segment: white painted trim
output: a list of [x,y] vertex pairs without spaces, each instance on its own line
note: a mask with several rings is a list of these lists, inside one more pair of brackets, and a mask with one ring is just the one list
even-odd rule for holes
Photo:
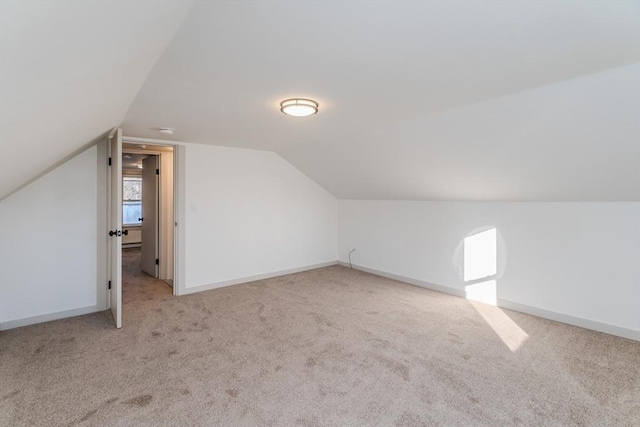
[[162,154],[163,153],[170,152],[169,150],[163,151],[154,150],[140,149],[131,149],[123,148],[123,154],[137,154],[154,155],[158,156]]
[[146,138],[135,137],[127,136],[123,136],[123,143],[132,143],[143,144],[160,145],[167,146],[184,145],[189,143],[187,142],[183,142],[170,140],[166,140]]
[[[144,144],[156,145],[169,146],[185,146],[189,144],[197,144],[199,143],[184,141],[164,140],[160,139],[146,138],[127,136],[122,136],[123,143]],[[255,148],[249,148],[232,146],[211,144],[206,144],[209,145],[230,148],[241,150],[258,151],[276,153],[274,151]]]
[[[123,136],[122,143],[145,144],[152,146],[173,147],[173,178],[174,216],[173,220],[176,225],[174,226],[173,251],[174,256],[173,265],[173,293],[175,296],[184,294],[185,284],[185,248],[184,244],[185,228],[184,219],[186,216],[186,209],[184,203],[184,196],[186,192],[185,178],[186,172],[186,163],[185,158],[186,142]],[[148,154],[151,153],[161,156],[166,151],[156,151],[148,147],[144,150],[132,149],[123,149],[123,152]]]
[[[161,280],[167,279],[166,275],[168,260],[166,256],[169,244],[168,243],[169,238],[166,234],[167,212],[165,209],[165,200],[167,193],[165,177],[166,171],[163,166],[163,153],[159,152],[157,156],[157,166],[159,173],[156,180],[158,188],[157,193],[158,197],[156,213],[157,217],[157,259],[159,259],[159,263],[156,267],[157,278]],[[175,235],[174,218],[175,205],[170,206],[171,216],[171,233]],[[174,183],[175,179],[172,179],[171,188],[171,192],[175,193]],[[174,168],[172,157],[171,172],[173,176]],[[171,259],[172,264],[175,259]],[[168,153],[164,153],[165,157]]]
[[[354,269],[375,275],[399,281],[443,293],[463,298],[465,297],[465,292],[454,288],[438,285],[428,282],[413,278],[411,278],[375,269],[354,264],[352,264]],[[349,268],[349,263],[340,261],[337,264]]]
[[337,265],[338,261],[332,261],[330,262],[320,263],[306,266],[283,270],[267,273],[223,281],[209,284],[191,287],[181,290],[181,295],[183,295],[205,291],[235,285],[247,283],[296,273]]
[[[532,315],[550,320],[588,329],[633,340],[640,341],[640,331],[608,324],[538,308],[498,298],[497,301],[497,306],[503,308]],[[465,298],[465,292],[461,290],[449,287],[433,284],[428,282],[362,266],[353,264],[354,269],[369,273],[375,275],[396,280],[428,289],[458,297]],[[338,264],[342,266],[349,267],[347,262],[339,261]]]
[[186,215],[186,204],[185,200],[186,194],[186,147],[183,145],[175,145],[174,148],[174,244],[174,261],[173,294],[176,296],[185,294],[186,286],[186,256],[185,245],[186,225],[185,221]]
[[0,330],[7,330],[20,327],[41,323],[72,317],[98,312],[104,310],[95,305],[94,306],[90,306],[41,315],[19,319],[7,321],[0,323]]
[[497,298],[497,306],[504,308],[567,324],[592,330],[633,340],[640,341],[640,331],[608,324],[573,316],[555,312],[535,307],[529,306]]

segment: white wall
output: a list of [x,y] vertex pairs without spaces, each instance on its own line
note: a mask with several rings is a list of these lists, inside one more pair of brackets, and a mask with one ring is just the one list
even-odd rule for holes
[[[185,292],[194,292],[262,276],[333,263],[337,258],[346,263],[348,250],[355,247],[353,264],[440,286],[459,293],[464,289],[462,246],[464,237],[494,226],[498,231],[498,296],[500,300],[640,333],[640,203],[488,203],[454,202],[339,201],[275,153],[192,144],[180,148],[185,175],[180,197],[185,200],[184,226]],[[99,182],[100,148],[93,147],[0,202],[0,321],[3,327],[20,325],[20,318],[41,321],[105,308],[96,284],[104,282],[95,260],[101,256],[98,217],[104,217],[96,203],[105,196]],[[69,220],[73,220],[74,233],[68,233]]]
[[53,318],[46,315],[65,312],[69,315],[95,311],[98,300],[96,281],[98,276],[96,259],[97,251],[97,147],[93,146],[64,164],[0,202],[0,322],[4,325],[22,319],[42,315],[41,321]]
[[[260,276],[334,263],[337,257],[337,200],[275,153],[189,144],[186,148],[185,181],[181,186],[187,209],[183,221],[186,232],[183,244],[185,248],[186,291],[191,292],[219,286]],[[107,201],[103,182],[106,175],[106,148],[101,145],[90,148],[0,202],[0,322],[3,329],[106,309],[106,292],[100,292],[106,283],[105,272],[99,270],[97,260],[106,257],[104,236],[97,234],[106,230],[105,217],[99,206]]]
[[220,284],[243,278],[315,265],[335,261],[337,257],[337,199],[276,154],[270,152],[189,144],[186,149],[186,203],[185,270],[186,288]]
[[501,300],[630,330],[640,338],[640,246],[640,204],[635,202],[623,203],[498,203],[369,201],[340,200],[339,205],[339,260],[347,262],[349,249],[356,248],[351,258],[354,264],[449,288],[459,293],[464,290],[462,244],[464,237],[492,227],[498,230],[498,257],[497,292]]

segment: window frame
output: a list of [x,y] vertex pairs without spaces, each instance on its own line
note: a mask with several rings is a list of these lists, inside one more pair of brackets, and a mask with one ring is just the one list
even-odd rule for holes
[[[124,173],[122,178],[123,194],[122,205],[123,215],[123,224],[122,222],[123,227],[142,227],[142,222],[140,221],[132,223],[126,223],[124,220],[125,216],[124,211],[125,202],[139,202],[142,210],[142,175],[134,175],[130,174],[124,175]],[[124,199],[124,193],[125,194],[124,190],[125,180],[139,180],[141,188],[140,195],[140,199]]]

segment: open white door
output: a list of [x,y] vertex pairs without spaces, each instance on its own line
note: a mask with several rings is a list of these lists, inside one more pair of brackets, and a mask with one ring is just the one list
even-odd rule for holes
[[159,167],[158,156],[152,155],[143,159],[142,180],[142,232],[141,255],[141,267],[142,271],[154,277],[158,278],[158,261],[159,255],[158,250],[159,200],[158,191]]
[[110,282],[110,306],[117,328],[122,328],[122,213],[122,129],[117,129],[110,141],[110,166],[109,170],[110,174],[109,221],[109,226]]

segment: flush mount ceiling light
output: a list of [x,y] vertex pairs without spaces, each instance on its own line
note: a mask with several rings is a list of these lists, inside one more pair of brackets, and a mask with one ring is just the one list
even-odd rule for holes
[[317,102],[309,99],[298,98],[294,98],[285,100],[280,103],[280,110],[286,115],[297,117],[306,117],[312,115],[317,114],[319,105]]
[[140,169],[144,168],[143,167],[143,164],[141,163],[140,163],[135,166]]
[[172,128],[162,128],[158,129],[160,133],[169,135],[173,135],[174,133],[174,129]]

